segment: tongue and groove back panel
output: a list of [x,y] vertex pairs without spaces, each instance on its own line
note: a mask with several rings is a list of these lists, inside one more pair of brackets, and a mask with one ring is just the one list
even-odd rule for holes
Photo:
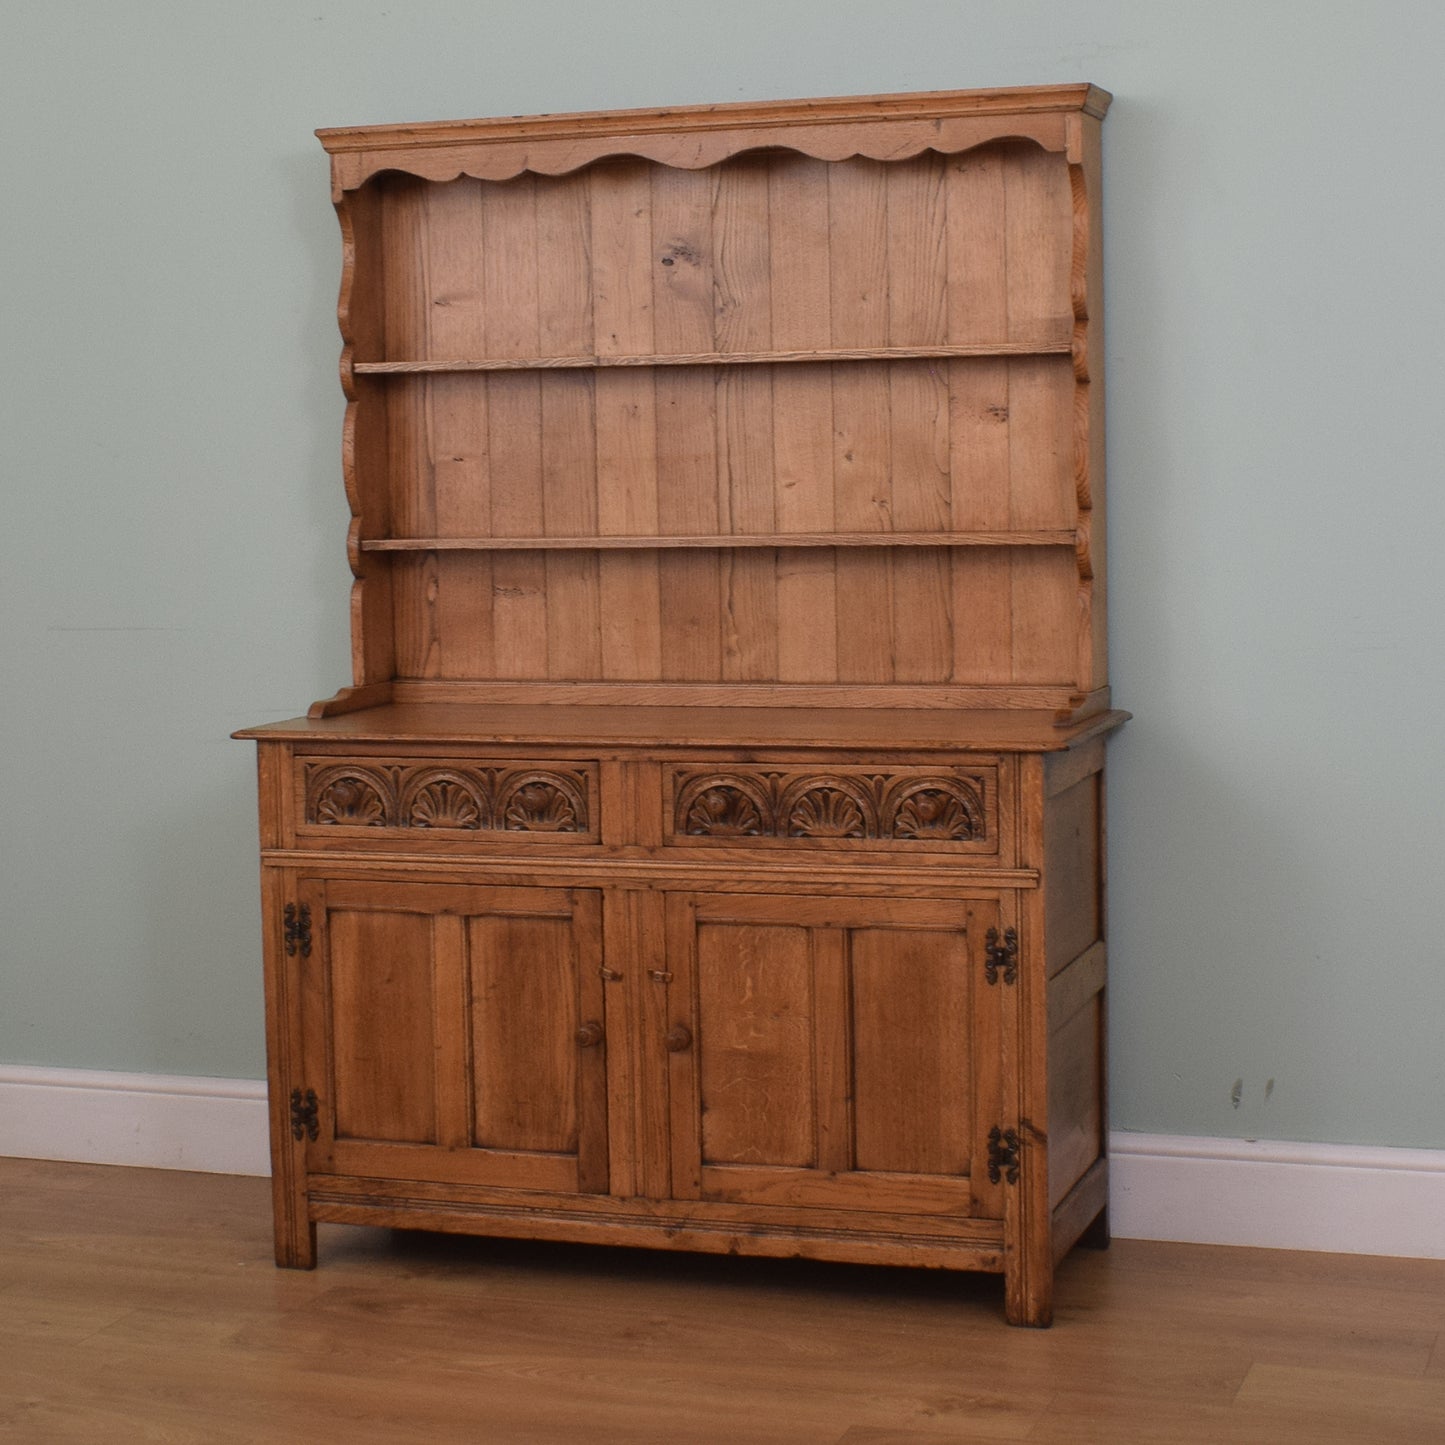
[[416,697],[460,695],[468,682],[530,682],[536,699],[577,692],[548,684],[625,684],[696,699],[1073,707],[1103,686],[1102,614],[1090,557],[1101,480],[1090,439],[1088,300],[1090,195],[1087,157],[1021,139],[1001,137],[949,155],[927,148],[899,160],[826,159],[771,145],[692,169],[627,154],[604,156],[567,173],[433,179],[382,166],[337,198],[350,251],[343,291],[353,566],[356,571],[356,683],[412,680]]

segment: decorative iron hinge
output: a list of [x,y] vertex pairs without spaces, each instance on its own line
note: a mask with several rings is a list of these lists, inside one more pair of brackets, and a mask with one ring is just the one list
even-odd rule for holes
[[1018,938],[1016,929],[1010,927],[1005,930],[1000,941],[1000,934],[996,928],[988,929],[985,940],[985,973],[987,983],[994,986],[998,981],[1001,970],[1005,985],[1014,985],[1017,979]]
[[319,1134],[319,1104],[316,1092],[310,1088],[304,1092],[299,1088],[295,1088],[291,1095],[291,1129],[294,1140],[300,1141],[305,1138],[315,1142]]
[[1010,1184],[1017,1184],[1019,1176],[1019,1159],[1020,1141],[1018,1133],[1012,1129],[1005,1131],[996,1125],[990,1132],[988,1139],[988,1162],[987,1171],[990,1182],[996,1184],[1005,1179]]
[[311,932],[311,912],[309,904],[304,903],[298,904],[287,903],[284,909],[285,950],[288,956],[294,956],[299,951],[303,959],[310,956],[312,943]]

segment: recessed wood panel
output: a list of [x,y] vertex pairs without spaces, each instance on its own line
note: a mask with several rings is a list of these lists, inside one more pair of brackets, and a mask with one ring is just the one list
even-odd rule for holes
[[[578,356],[624,346],[638,354],[648,349],[615,331],[604,313],[620,305],[692,313],[705,323],[689,350],[746,351],[783,343],[777,332],[833,346],[1017,341],[1049,344],[1069,339],[1072,197],[1063,157],[1028,144],[1003,143],[947,158],[931,152],[889,163],[859,157],[830,163],[784,151],[738,157],[703,170],[677,170],[642,160],[614,159],[556,178],[525,173],[503,183],[460,178],[437,185],[392,175],[373,183],[383,197],[380,244],[359,253],[361,287],[386,291],[385,359],[442,361],[525,355]],[[799,263],[812,266],[831,293],[828,334],[799,337],[799,317],[819,314],[797,284]],[[625,274],[599,244],[631,253]]]
[[697,931],[697,1002],[702,1161],[707,1164],[812,1165],[816,1153],[812,968],[809,935],[805,928],[734,923],[704,923]]
[[496,915],[467,920],[468,984],[473,1066],[473,1141],[478,1147],[530,1151],[575,1152],[577,1145],[577,966],[573,951],[570,919]]
[[338,1138],[413,1143],[435,1143],[438,1130],[434,1022],[437,1000],[434,993],[432,919],[412,912],[335,910],[327,918],[330,1032],[333,1054],[335,1132]]
[[1099,774],[1091,774],[1049,800],[1045,817],[1045,867],[1053,883],[1045,896],[1047,968],[1050,976],[1068,965],[1102,935],[1102,886],[1100,845]]
[[852,1007],[855,1168],[929,1174],[967,1174],[972,1130],[970,982],[962,932],[892,929],[854,929],[849,936]]
[[391,378],[385,389],[396,496],[393,507],[396,536],[449,538],[633,537],[853,533],[935,533],[951,531],[1069,530],[1076,521],[1071,434],[1073,378],[1067,358],[1050,356],[657,369],[436,374]]
[[[850,547],[705,549],[641,554],[625,551],[500,554],[459,550],[393,554],[397,674],[404,678],[711,681],[1068,685],[1075,659],[1074,609],[1078,578],[1071,549],[1039,547],[1004,556],[995,549]],[[590,641],[575,634],[579,618],[598,622]]]
[[1103,1151],[1103,1119],[1102,994],[1096,994],[1072,1017],[1051,1034],[1049,1042],[1049,1191],[1051,1208],[1058,1203]]

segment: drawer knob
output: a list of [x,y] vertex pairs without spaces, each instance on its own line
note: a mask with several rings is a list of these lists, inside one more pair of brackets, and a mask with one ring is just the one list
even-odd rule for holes
[[621,980],[623,976],[621,972],[604,965],[598,969],[600,977],[605,981],[609,982]]
[[676,1024],[667,1034],[665,1038],[665,1046],[669,1052],[676,1053],[685,1051],[691,1047],[693,1040],[693,1036],[689,1028],[683,1024]]
[[602,1024],[594,1020],[583,1023],[578,1028],[575,1035],[577,1044],[583,1048],[594,1047],[601,1043],[604,1037],[604,1030]]

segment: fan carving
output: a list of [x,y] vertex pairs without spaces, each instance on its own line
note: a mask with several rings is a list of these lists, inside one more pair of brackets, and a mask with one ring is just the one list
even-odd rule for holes
[[792,837],[837,838],[863,838],[868,836],[864,815],[857,801],[848,793],[834,787],[814,787],[805,792],[790,810],[787,821],[787,834]]
[[988,835],[986,804],[989,786],[983,775],[906,773],[834,774],[736,771],[725,773],[679,773],[674,784],[674,832],[690,838],[721,839],[742,837],[890,842],[987,842]]
[[312,802],[312,822],[351,827],[384,827],[389,822],[385,782],[380,777],[354,772],[331,774]]
[[946,789],[939,787],[923,787],[912,792],[899,804],[893,816],[891,836],[903,839],[938,839],[950,841],[972,840],[979,836],[982,824],[981,809],[968,790],[956,786]]
[[504,826],[512,831],[578,832],[578,804],[557,780],[533,778],[514,788],[504,807]]
[[459,777],[443,775],[410,790],[410,804],[405,810],[406,826],[419,828],[477,830],[482,827],[483,805],[477,793]]
[[756,801],[738,786],[721,783],[707,788],[697,796],[687,811],[681,830],[690,835],[709,837],[758,836],[765,832],[763,816]]
[[592,792],[591,772],[507,767],[413,767],[394,765],[365,768],[318,765],[307,767],[305,822],[321,826],[402,828],[432,831],[509,832],[584,834],[590,831],[588,799]]

